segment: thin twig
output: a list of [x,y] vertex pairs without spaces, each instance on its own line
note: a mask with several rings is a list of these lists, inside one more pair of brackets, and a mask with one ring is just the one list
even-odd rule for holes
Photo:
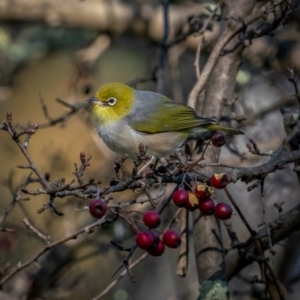
[[40,238],[45,241],[45,243],[49,245],[51,242],[51,237],[49,236],[47,236],[43,234],[31,224],[27,218],[24,218],[22,221],[26,227],[30,230]]
[[132,282],[135,283],[136,281],[130,269],[129,265],[129,261],[133,254],[137,248],[137,245],[134,245],[130,248],[125,248],[126,250],[129,249],[128,254],[121,264],[111,277],[112,278],[125,266],[127,272]]
[[246,144],[246,145],[250,153],[261,156],[272,156],[274,153],[274,151],[270,150],[272,151],[261,152],[256,143],[253,139],[249,139],[249,142],[251,142]]
[[261,190],[262,207],[263,219],[263,224],[265,225],[268,236],[269,242],[269,249],[270,251],[274,256],[275,252],[273,248],[271,236],[270,229],[268,223],[266,219],[266,206],[265,201],[264,186],[265,178],[262,178],[260,182]]
[[200,80],[200,56],[202,45],[203,36],[202,34],[199,38],[199,41],[197,47],[195,59],[194,64],[196,71],[196,76],[197,80]]
[[[98,300],[100,299],[108,293],[127,273],[127,270],[123,270],[120,274],[118,278],[113,281],[98,295],[91,300]],[[129,266],[130,269],[132,269],[148,256],[148,253],[146,252],[142,255],[131,264]]]
[[23,263],[19,263],[4,277],[0,280],[0,286],[4,285],[3,284],[17,273],[33,263],[46,252],[55,247],[70,240],[75,239],[81,234],[84,233],[91,233],[94,228],[98,226],[107,222],[111,221],[107,219],[101,219],[96,222],[83,228],[76,232],[66,236],[62,238],[47,245],[36,253],[32,258]]
[[17,231],[15,229],[11,228],[4,227],[0,227],[0,232],[14,233]]
[[12,201],[9,204],[0,218],[0,227],[1,227],[8,215],[12,210],[17,202],[24,199],[29,200],[29,198],[22,198],[21,191],[22,189],[30,183],[32,182],[36,182],[38,180],[36,179],[31,178],[31,174],[30,173],[20,185],[18,189],[15,191],[13,190],[12,181],[12,175],[10,175],[8,185],[13,197]]
[[45,190],[49,187],[49,183],[46,181],[44,176],[40,171],[35,164],[28,151],[27,150],[27,146],[23,145],[19,138],[15,128],[12,122],[12,115],[11,113],[7,113],[7,123],[5,122],[7,126],[8,130],[7,130],[13,139],[16,143],[23,154],[27,160],[30,166],[30,169],[36,174],[39,179],[40,183]]
[[196,74],[197,80],[200,80],[200,57],[202,45],[202,42],[204,38],[204,34],[207,29],[208,26],[213,18],[216,14],[220,6],[218,5],[217,4],[215,8],[209,16],[204,22],[203,26],[199,32],[200,38],[199,36],[199,41],[197,47],[195,59],[194,64],[196,70]]
[[[130,248],[131,250],[127,257],[126,258],[117,270],[113,275],[114,276],[118,271],[122,269],[123,265],[127,269],[123,271],[119,276],[119,277],[106,287],[102,293],[92,299],[94,300],[99,299],[105,295],[112,287],[114,287],[117,282],[118,282],[127,272],[132,280],[133,276],[130,270],[149,254],[146,252],[138,259],[133,263],[130,265],[128,264],[128,260],[133,254],[137,248],[136,244]],[[178,216],[181,210],[179,209],[178,208],[170,222],[166,226],[164,231],[168,230],[172,225]],[[167,206],[162,206],[160,210],[157,211],[161,213],[166,207]],[[126,249],[126,250],[129,248],[123,248],[122,246],[121,250]],[[171,195],[173,194],[172,192]]]
[[293,68],[288,68],[288,79],[291,83],[292,82],[295,92],[295,96],[297,99],[300,107],[300,96],[299,89],[297,81],[298,77],[298,74],[295,74],[295,72]]
[[[253,230],[245,217],[232,196],[227,187],[224,189],[227,196],[241,218],[243,222],[247,228],[250,234],[256,249],[261,258],[264,258],[265,256],[261,246],[261,244],[257,237],[257,233]],[[285,300],[281,289],[279,285],[274,272],[268,261],[264,259],[262,261],[269,272],[274,282],[280,298],[280,300]],[[263,275],[263,269],[262,271],[262,277]]]
[[50,118],[47,111],[47,115],[45,112],[44,106],[45,107],[46,107],[44,103],[43,109],[45,117],[50,121],[39,125],[41,129],[47,128],[53,126],[57,124],[65,124],[67,120],[81,109],[88,106],[86,103],[81,103],[71,104],[64,101],[60,99],[57,99],[57,103],[58,102],[69,108],[69,111],[56,118]]
[[234,207],[238,214],[248,230],[251,236],[255,236],[257,235],[256,231],[253,230],[247,220],[237,204],[229,191],[229,190],[226,186],[224,190],[228,198]]

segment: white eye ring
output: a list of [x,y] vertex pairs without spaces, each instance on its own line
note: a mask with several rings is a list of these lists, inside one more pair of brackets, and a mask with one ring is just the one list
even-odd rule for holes
[[107,104],[110,106],[114,106],[116,104],[117,100],[118,99],[112,97],[107,99]]

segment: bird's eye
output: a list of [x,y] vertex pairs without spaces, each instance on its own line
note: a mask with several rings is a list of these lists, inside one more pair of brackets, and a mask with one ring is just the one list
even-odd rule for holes
[[112,106],[116,104],[117,100],[118,99],[112,97],[107,100],[108,105]]

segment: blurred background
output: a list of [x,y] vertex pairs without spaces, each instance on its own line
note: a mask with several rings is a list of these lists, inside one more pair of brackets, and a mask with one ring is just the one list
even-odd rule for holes
[[[108,1],[102,0],[62,1],[8,1],[0,0],[0,116],[4,121],[7,110],[12,112],[13,122],[25,126],[30,123],[47,124],[47,120],[43,106],[43,102],[51,118],[58,118],[69,110],[56,99],[61,99],[73,105],[82,102],[93,95],[101,84],[113,81],[128,83],[135,79],[149,79],[137,85],[139,89],[157,90],[156,81],[151,79],[157,70],[162,49],[161,42],[163,35],[163,15],[160,1]],[[243,166],[256,166],[269,158],[249,154],[246,145],[249,138],[253,138],[262,151],[276,150],[286,135],[279,107],[286,107],[291,110],[297,101],[287,97],[296,93],[288,79],[287,67],[293,67],[297,74],[300,70],[300,13],[297,9],[289,15],[288,22],[277,28],[274,33],[254,40],[244,51],[243,64],[237,77],[236,95],[238,99],[233,116],[242,116],[243,122],[237,121],[246,134],[231,141],[228,147],[222,150],[221,161],[227,164]],[[20,272],[4,285],[4,290],[14,299],[90,299],[98,294],[111,282],[110,278],[127,254],[116,250],[109,242],[113,239],[120,242],[125,246],[132,246],[135,232],[120,219],[112,224],[97,228],[95,233],[81,236],[49,251],[36,263]],[[80,163],[79,156],[80,151],[92,156],[91,165],[84,174],[86,179],[93,177],[107,185],[114,174],[112,166],[118,156],[110,152],[94,132],[88,111],[83,108],[62,123],[38,130],[30,141],[29,152],[39,169],[45,172],[50,171],[52,179],[65,177],[67,183],[73,179],[74,163]],[[18,201],[5,221],[5,226],[16,229],[15,233],[0,232],[0,266],[2,271],[7,261],[12,265],[29,260],[45,243],[25,228],[21,220],[26,216],[31,223],[53,241],[78,230],[94,221],[88,212],[83,212],[76,209],[87,205],[86,201],[72,197],[56,199],[56,207],[65,214],[60,217],[48,210],[41,214],[36,211],[50,200],[42,196],[31,196],[29,201]],[[148,257],[132,271],[138,281],[134,285],[126,275],[103,299],[127,300],[134,299],[161,300],[196,299],[199,291],[192,244],[187,278],[176,277],[177,251],[169,251],[160,258]],[[176,101],[185,103],[189,93],[196,80],[194,62],[199,36],[191,34],[188,38],[168,49],[164,72],[162,93]],[[15,165],[27,162],[8,134],[2,130],[0,134],[0,216],[5,211],[22,181],[29,175],[30,171],[18,169]],[[289,300],[299,299],[300,285],[299,233],[295,232],[287,239],[275,246],[276,256],[270,256],[278,278],[285,286],[289,293]],[[273,204],[284,202],[283,209],[287,211],[299,203],[299,182],[291,164],[283,170],[267,177],[266,184],[267,217],[270,222],[278,216],[278,211]],[[169,13],[170,23],[169,42],[187,31],[191,23],[202,21],[217,4],[212,1],[179,1],[170,1]],[[229,188],[253,228],[257,229],[262,220],[262,207],[259,190],[247,192],[245,183],[239,182]],[[254,264],[245,269],[229,283],[236,299],[261,299],[262,286],[258,284],[249,284],[248,279],[258,273],[258,266]],[[216,40],[220,29],[217,18],[206,33],[201,54],[201,70]],[[241,241],[247,240],[249,234],[237,215],[231,221]],[[114,195],[115,203],[145,196],[127,192]],[[166,225],[174,208],[170,207],[162,216]],[[148,210],[150,205],[131,206],[132,210]],[[218,200],[227,201],[221,191],[217,195]],[[228,234],[224,231],[225,246],[229,244]],[[129,160],[125,165],[128,171],[133,167]],[[143,252],[138,249],[133,258],[139,257]],[[39,186],[34,184],[29,187],[34,190]]]

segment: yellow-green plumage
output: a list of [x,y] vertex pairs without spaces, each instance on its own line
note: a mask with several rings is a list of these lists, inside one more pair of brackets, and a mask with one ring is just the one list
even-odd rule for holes
[[198,134],[202,131],[210,130],[215,131],[222,131],[234,134],[243,134],[240,130],[230,128],[226,128],[216,124],[214,119],[198,117],[193,109],[185,105],[175,103],[166,97],[153,92],[136,90],[126,85],[119,83],[109,83],[100,87],[96,94],[95,98],[88,101],[94,104],[92,110],[92,112],[97,130],[99,135],[110,149],[116,152],[127,154],[134,159],[138,153],[138,146],[141,143],[148,147],[148,154],[157,157],[162,157],[175,152],[180,148],[186,139],[190,136]]
[[104,102],[111,97],[113,97],[120,100],[112,107],[106,106],[102,107],[98,105],[94,105],[92,109],[93,114],[95,119],[105,125],[120,119],[120,116],[124,116],[129,114],[131,110],[134,103],[133,98],[134,100],[134,90],[128,86],[120,83],[107,83],[109,84],[102,85],[96,93],[95,98],[99,101]]

